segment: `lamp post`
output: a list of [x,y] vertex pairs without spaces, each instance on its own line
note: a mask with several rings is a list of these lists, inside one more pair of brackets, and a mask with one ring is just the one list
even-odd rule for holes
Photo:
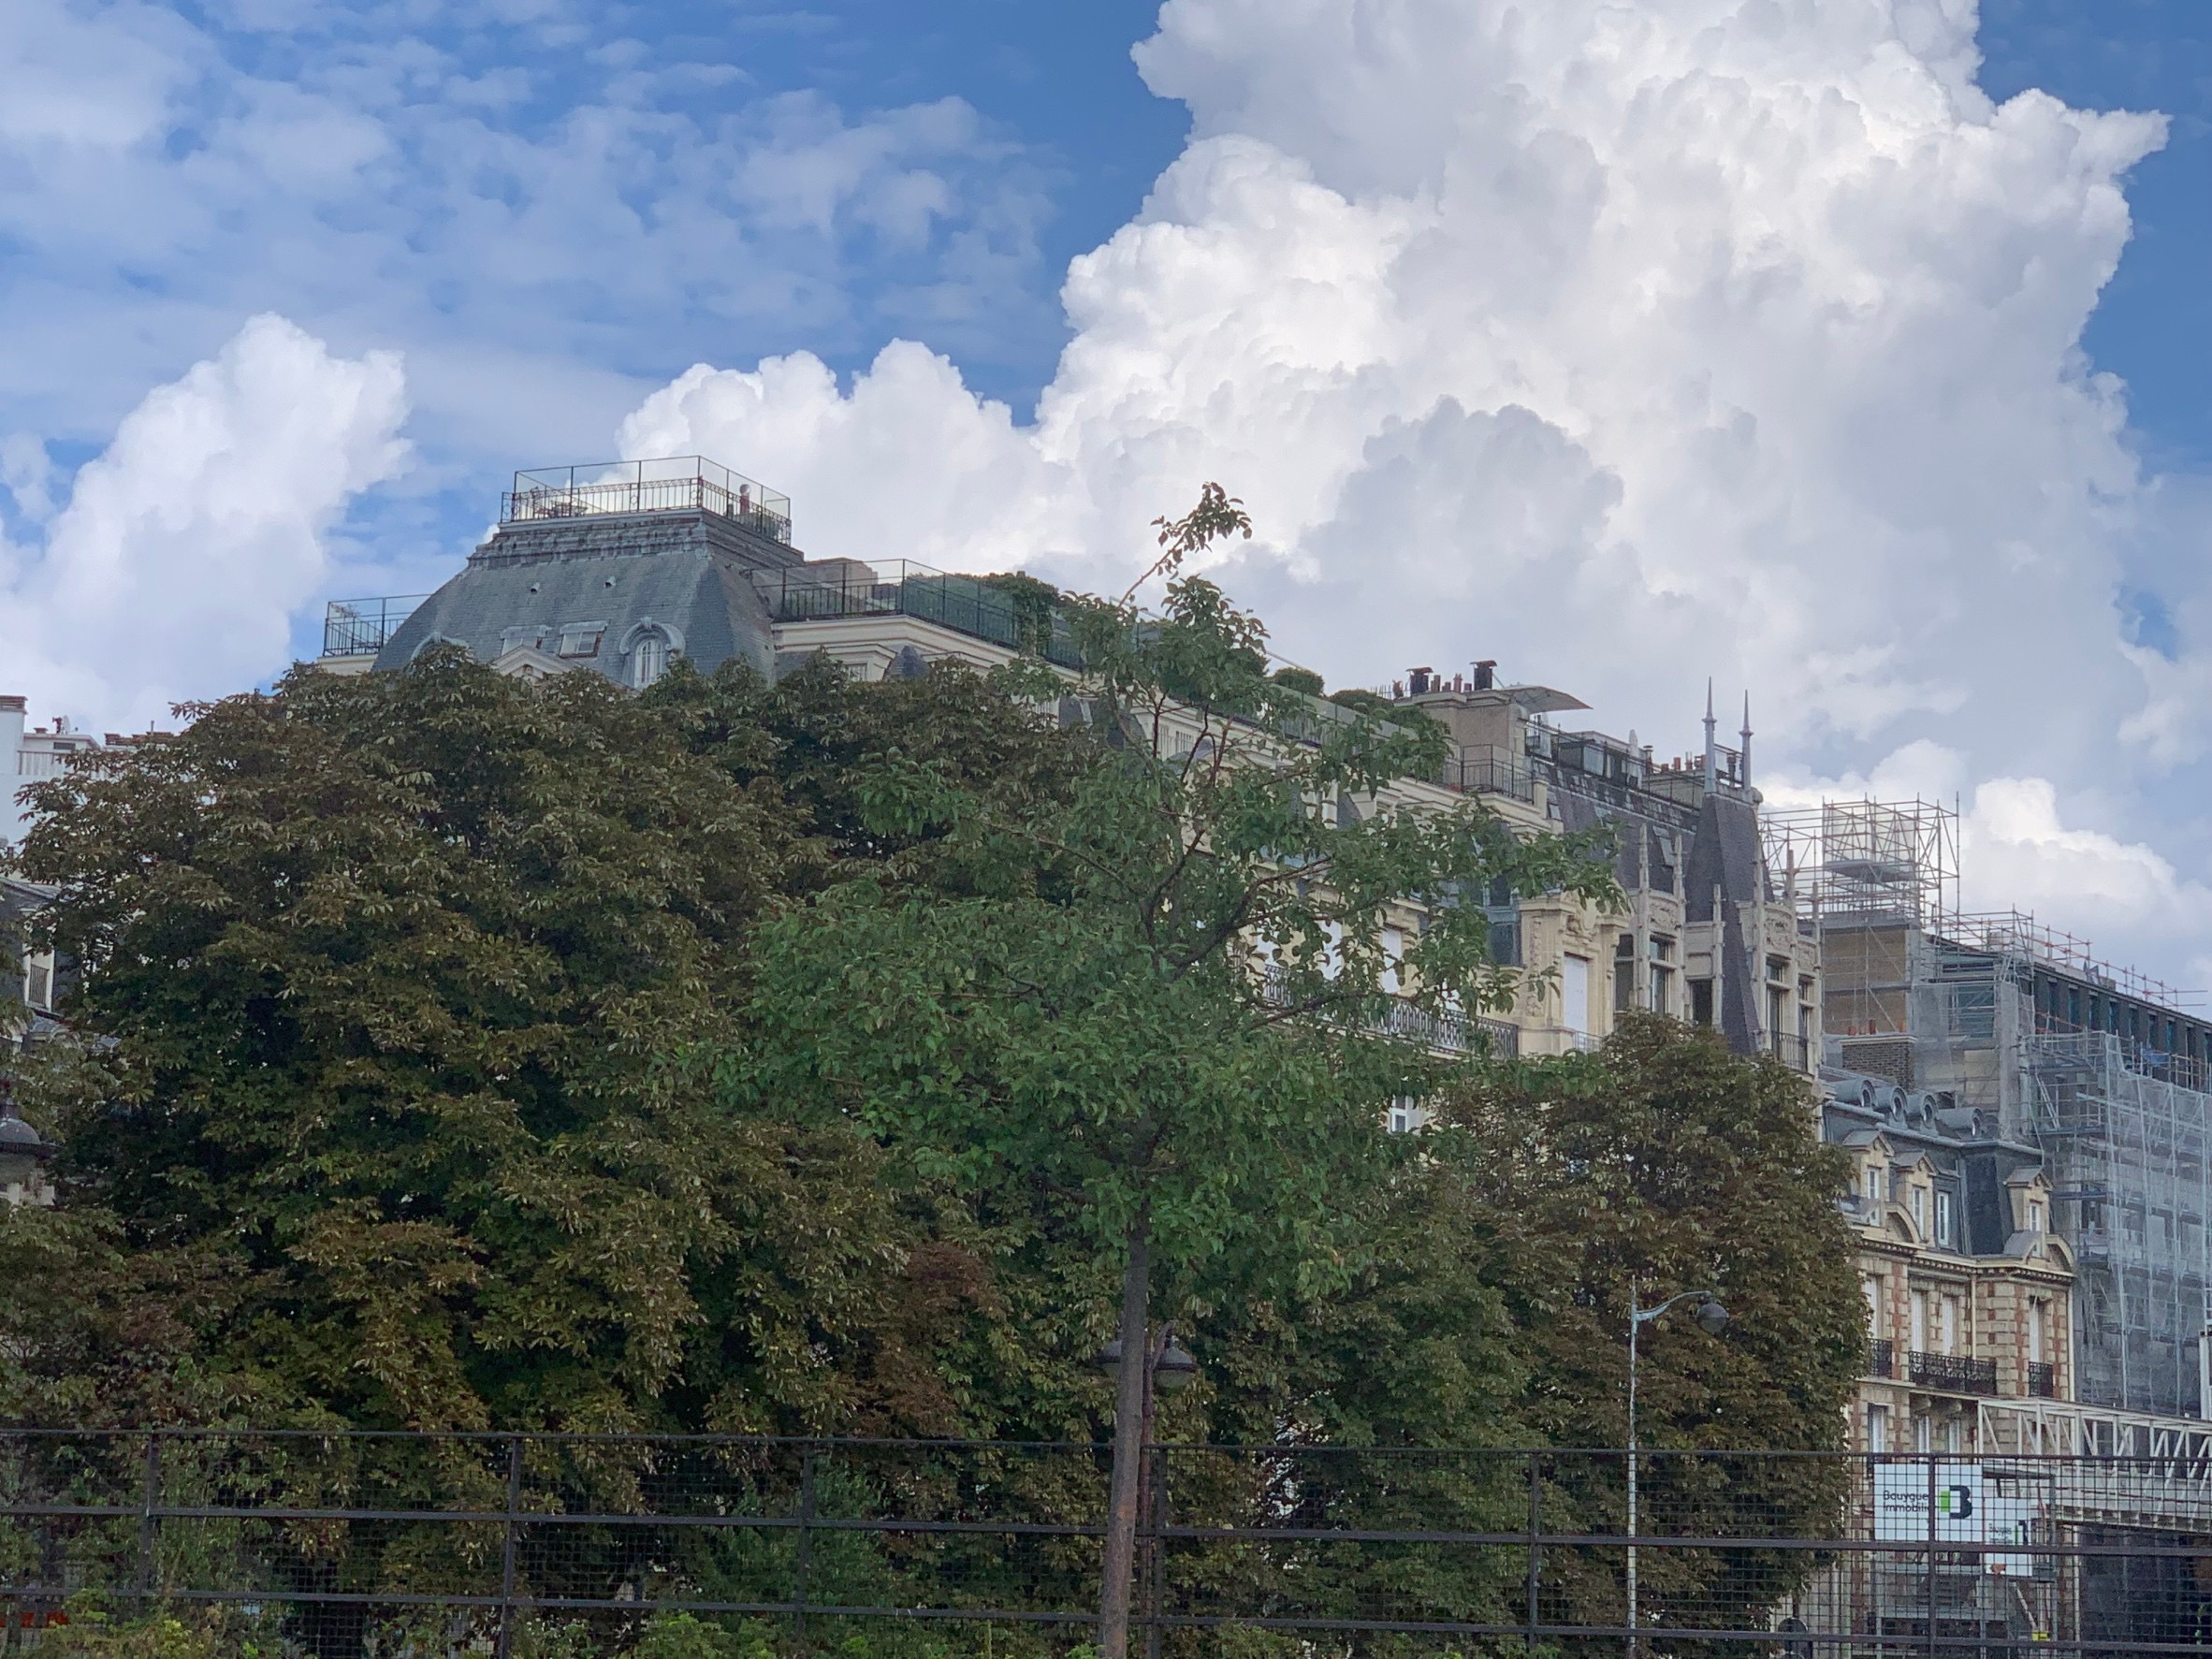
[[[1110,1501],[1103,1553],[1099,1653],[1101,1659],[1125,1659],[1133,1594],[1138,1517],[1146,1507],[1150,1448],[1157,1391],[1179,1390],[1197,1378],[1197,1361],[1174,1340],[1171,1324],[1162,1324],[1144,1345],[1142,1375],[1135,1380],[1139,1417],[1138,1433],[1132,1438],[1116,1432],[1110,1490],[1116,1500],[1128,1493],[1130,1501]],[[1124,1375],[1124,1346],[1118,1337],[1109,1342],[1093,1359],[1095,1368],[1117,1385],[1117,1413],[1132,1393]],[[1127,1456],[1135,1466],[1124,1466]]]
[[1627,1442],[1626,1462],[1627,1488],[1626,1614],[1628,1659],[1634,1659],[1637,1650],[1638,1610],[1637,1548],[1635,1542],[1638,1527],[1638,1446],[1637,1426],[1638,1344],[1640,1330],[1683,1301],[1698,1300],[1692,1318],[1708,1335],[1718,1336],[1726,1327],[1731,1316],[1710,1288],[1681,1292],[1648,1309],[1637,1306],[1637,1292],[1632,1282],[1631,1309],[1628,1335]]

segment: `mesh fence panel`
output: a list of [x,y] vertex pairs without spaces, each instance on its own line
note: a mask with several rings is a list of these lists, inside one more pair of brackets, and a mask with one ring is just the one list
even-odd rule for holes
[[[656,1659],[1062,1654],[1093,1640],[1110,1452],[1094,1445],[448,1434],[0,1432],[0,1616],[8,1651],[200,1655],[652,1655]],[[2141,1655],[2212,1652],[2212,1469],[2188,1459],[1639,1452],[1635,1463],[1637,1528],[1628,1530],[1630,1461],[1623,1452],[1157,1447],[1143,1460],[1134,1642],[1151,1655],[1492,1653],[1813,1659],[2024,1659],[2031,1652]]]

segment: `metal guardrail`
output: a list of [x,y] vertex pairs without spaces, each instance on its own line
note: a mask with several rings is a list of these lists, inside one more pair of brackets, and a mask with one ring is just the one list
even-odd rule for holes
[[792,531],[790,498],[704,458],[692,456],[522,471],[516,473],[512,490],[502,494],[502,524],[614,515],[691,510],[715,513],[769,539],[788,545]]
[[1895,1345],[1891,1339],[1874,1339],[1869,1342],[1865,1375],[1880,1378],[1892,1378],[1895,1374]]
[[2027,1393],[2035,1398],[2051,1399],[2056,1396],[2056,1373],[2054,1363],[2046,1361],[2028,1361],[2026,1368]]
[[905,615],[1017,650],[1029,650],[1065,667],[1083,666],[1063,613],[1041,598],[1032,601],[1025,590],[977,577],[950,574],[904,560],[873,561],[828,560],[786,569],[753,573],[753,581],[775,621],[793,622],[862,616]]
[[[618,1655],[670,1620],[691,1621],[688,1652],[986,1652],[1063,1654],[1094,1626],[1109,1448],[1088,1444],[528,1434],[0,1432],[0,1617],[20,1647],[96,1616],[124,1633],[159,1618],[179,1636],[160,1651],[337,1656]],[[2179,1654],[2212,1644],[2212,1589],[2195,1579],[2205,1542],[2127,1532],[2128,1460],[1654,1451],[1638,1453],[1639,1531],[1624,1533],[1623,1451],[1168,1446],[1148,1448],[1139,1516],[1138,1640],[1173,1659],[1241,1651],[1269,1631],[1299,1651],[1394,1655],[1478,1652],[1571,1654],[1832,1655]],[[1641,1553],[1640,1620],[1625,1623],[1629,1546]]]
[[332,601],[327,604],[322,655],[327,658],[371,656],[381,650],[392,633],[430,595],[409,595]]

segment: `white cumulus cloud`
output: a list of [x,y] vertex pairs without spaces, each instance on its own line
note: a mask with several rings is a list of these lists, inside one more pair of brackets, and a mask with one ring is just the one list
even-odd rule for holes
[[2145,837],[2156,772],[2192,752],[2176,694],[2205,673],[2203,643],[2147,657],[2120,602],[2148,488],[2128,445],[2123,388],[2083,358],[2079,335],[2130,235],[2124,173],[2164,138],[2159,116],[2078,110],[2032,90],[1997,105],[1980,92],[1970,0],[1171,0],[1137,59],[1152,88],[1190,106],[1194,136],[1133,222],[1070,268],[1063,295],[1073,336],[1030,424],[968,393],[951,361],[896,343],[846,388],[804,355],[737,371],[697,369],[648,401],[623,429],[629,453],[700,449],[790,491],[810,553],[1031,570],[1113,590],[1142,563],[1146,522],[1216,477],[1249,502],[1261,531],[1219,574],[1269,619],[1283,652],[1348,684],[1494,656],[1509,675],[1567,687],[1662,748],[1692,742],[1706,676],[1756,689],[1762,753],[1814,776],[1862,775],[1917,742],[1955,751],[1969,776],[2004,779],[1986,841],[2084,861],[2077,910],[2136,940],[2144,909],[2091,865]]
[[[123,421],[104,453],[81,467],[39,546],[0,543],[0,690],[30,695],[35,713],[67,713],[84,721],[134,728],[163,721],[172,702],[226,693],[278,672],[289,662],[289,617],[320,594],[329,568],[327,537],[353,496],[397,473],[407,454],[399,433],[407,408],[400,360],[386,352],[342,359],[287,320],[269,314],[251,319],[217,355],[148,395]],[[47,470],[17,447],[6,473],[28,519],[46,506]]]

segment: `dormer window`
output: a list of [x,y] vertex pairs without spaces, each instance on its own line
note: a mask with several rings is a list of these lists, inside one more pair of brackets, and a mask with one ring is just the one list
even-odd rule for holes
[[1915,1231],[1925,1237],[1927,1230],[1926,1202],[1926,1189],[1916,1185],[1912,1189],[1910,1195],[1910,1209]]
[[2045,1207],[2042,1200],[2032,1199],[2027,1202],[2027,1231],[2039,1234],[2045,1230]]
[[1956,1224],[1954,1197],[1949,1191],[1937,1191],[1935,1202],[1936,1242],[1939,1246],[1950,1248],[1956,1245]]
[[1862,1192],[1865,1204],[1870,1211],[1881,1204],[1882,1172],[1879,1167],[1870,1164],[1862,1171]]
[[632,683],[633,689],[643,690],[654,683],[665,672],[669,652],[667,636],[656,630],[648,630],[638,636],[633,648]]
[[560,631],[558,654],[563,658],[592,658],[599,653],[605,625],[599,623],[565,625]]

